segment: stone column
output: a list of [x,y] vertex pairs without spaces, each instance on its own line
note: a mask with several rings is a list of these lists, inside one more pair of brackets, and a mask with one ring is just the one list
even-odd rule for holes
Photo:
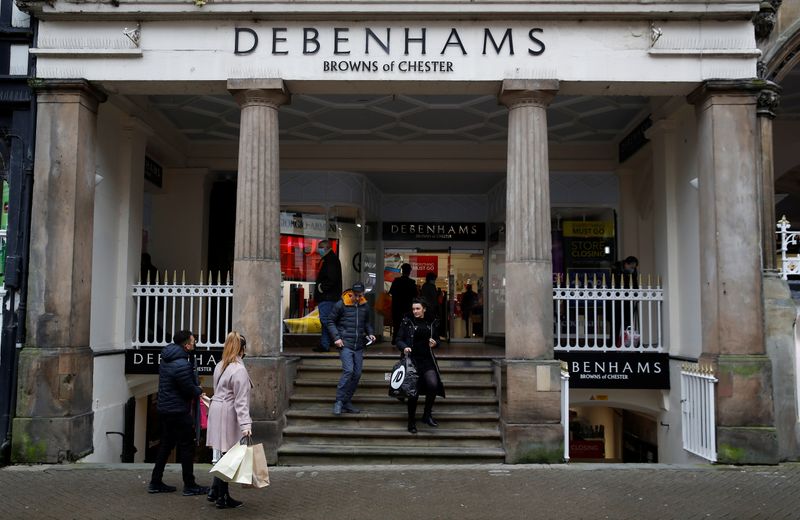
[[763,85],[763,80],[721,80],[706,82],[688,97],[696,107],[697,120],[700,220],[701,302],[703,361],[714,366],[719,382],[717,386],[717,435],[718,455],[721,462],[752,463],[776,463],[778,451],[773,409],[771,363],[765,352],[762,293],[761,232],[759,132],[756,114],[756,98]]
[[777,268],[776,255],[776,227],[774,177],[773,122],[780,99],[780,87],[772,82],[767,82],[767,86],[758,94],[757,107],[761,156],[761,194],[762,216],[762,238],[763,268],[768,271]]
[[90,346],[90,318],[97,109],[106,96],[83,80],[57,80],[45,82],[37,91],[38,105],[31,234],[26,345],[20,354],[17,410],[13,425],[12,458],[14,462],[50,463],[75,460],[92,452],[93,426],[92,398],[93,362]]
[[555,462],[561,459],[563,434],[560,424],[560,362],[553,360],[553,321],[549,175],[546,107],[558,91],[558,81],[505,80],[500,95],[500,102],[509,107],[506,225],[506,359],[503,365],[501,408],[507,462]]
[[256,435],[264,440],[269,462],[275,462],[285,420],[283,412],[288,405],[286,363],[280,352],[280,287],[281,279],[279,249],[280,175],[278,121],[278,109],[290,99],[281,80],[270,79],[266,80],[228,80],[228,88],[241,107],[240,139],[239,146],[234,266],[233,327],[246,336],[248,344],[247,365],[254,387],[251,402],[251,411]]

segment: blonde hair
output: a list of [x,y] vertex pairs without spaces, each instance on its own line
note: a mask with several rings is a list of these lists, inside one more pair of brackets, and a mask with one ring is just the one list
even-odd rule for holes
[[242,354],[246,345],[246,341],[244,337],[237,332],[233,331],[227,334],[227,336],[224,344],[222,358],[222,367],[223,373],[229,364],[237,362],[238,359]]

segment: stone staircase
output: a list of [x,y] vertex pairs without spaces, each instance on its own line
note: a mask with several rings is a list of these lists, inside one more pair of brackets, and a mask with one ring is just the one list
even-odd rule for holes
[[441,358],[439,362],[448,398],[437,398],[433,414],[439,424],[438,428],[430,428],[420,422],[424,398],[420,399],[417,414],[418,435],[407,433],[407,415],[405,403],[387,395],[388,385],[385,376],[397,360],[397,356],[365,357],[362,377],[353,401],[361,410],[360,414],[332,415],[332,409],[336,386],[341,372],[338,357],[330,355],[322,357],[305,357],[301,359],[287,416],[287,426],[283,433],[283,443],[278,450],[278,465],[330,464],[365,464],[462,463],[503,462],[505,456],[499,425],[499,404],[491,359]]

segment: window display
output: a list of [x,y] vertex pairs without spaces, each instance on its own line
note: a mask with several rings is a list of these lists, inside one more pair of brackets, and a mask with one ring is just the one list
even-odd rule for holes
[[343,287],[348,287],[359,277],[358,273],[362,246],[361,227],[357,223],[358,210],[354,208],[331,208],[327,210],[306,206],[304,207],[284,208],[280,215],[281,232],[280,241],[280,262],[282,277],[282,305],[284,332],[290,334],[320,334],[321,326],[317,306],[316,280],[322,259],[319,250],[319,243],[327,240],[329,249],[341,260]]

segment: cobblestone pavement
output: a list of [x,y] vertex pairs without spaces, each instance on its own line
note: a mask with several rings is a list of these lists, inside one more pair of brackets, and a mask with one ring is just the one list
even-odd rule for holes
[[[127,519],[183,518],[340,519],[572,519],[800,519],[800,464],[758,467],[638,465],[591,465],[543,466],[539,465],[296,467],[271,468],[272,485],[262,490],[244,489],[231,484],[232,495],[246,504],[237,510],[218,510],[201,497],[184,497],[178,493],[148,495],[146,491],[151,465],[83,465],[17,467],[0,468],[0,519]],[[180,482],[179,466],[169,466],[164,481],[177,486]],[[197,465],[194,470],[201,484],[211,481],[204,476],[209,466]]]

